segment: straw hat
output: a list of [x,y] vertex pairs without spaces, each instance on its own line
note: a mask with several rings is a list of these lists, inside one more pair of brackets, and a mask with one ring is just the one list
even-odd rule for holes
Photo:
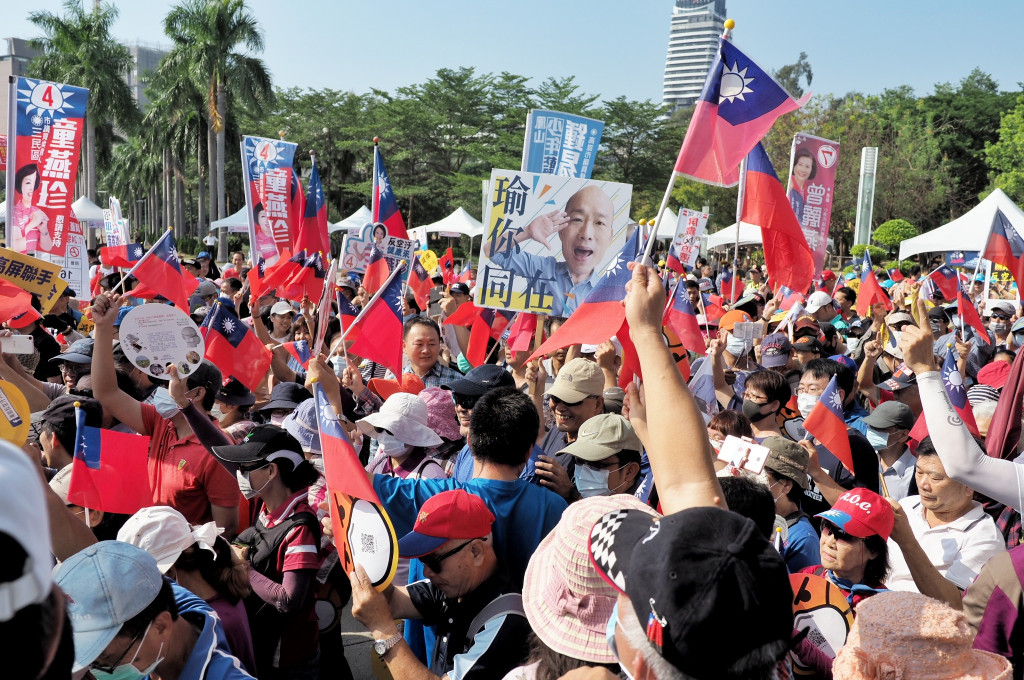
[[557,525],[542,541],[530,559],[524,578],[523,597],[526,616],[534,632],[549,647],[556,652],[592,663],[615,663],[616,659],[608,647],[605,633],[618,593],[600,577],[591,562],[588,549],[588,540],[594,524],[609,512],[625,509],[645,510],[654,518],[659,514],[633,496],[619,494],[587,498],[573,503],[566,509]]

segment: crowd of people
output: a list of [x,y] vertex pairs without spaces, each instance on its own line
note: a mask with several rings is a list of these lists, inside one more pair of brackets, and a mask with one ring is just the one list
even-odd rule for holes
[[[965,287],[961,304],[974,304],[986,327],[973,326],[920,268],[880,278],[887,297],[857,315],[858,277],[827,272],[806,295],[773,294],[771,273],[757,266],[715,270],[704,260],[686,275],[634,263],[622,298],[630,337],[565,347],[537,360],[492,338],[483,365],[469,363],[470,329],[443,321],[474,299],[473,281],[445,286],[437,276],[429,309],[405,300],[402,375],[348,352],[336,311],[318,319],[315,301],[250,296],[242,253],[221,272],[207,252],[184,264],[199,281],[186,312],[199,324],[215,304],[230,305],[274,356],[264,381],[252,390],[208,360],[186,374],[155,378],[126,360],[117,329],[135,300],[131,282],[99,270],[90,296],[68,290],[44,316],[37,302],[8,319],[0,336],[28,335],[35,351],[1,354],[0,379],[23,393],[32,415],[28,444],[0,443],[0,627],[18,678],[290,679],[352,678],[339,623],[346,607],[371,636],[376,678],[471,680],[809,678],[863,679],[1024,678],[1024,547],[1020,547],[1024,490],[1021,437],[1024,314],[1017,303],[982,300],[981,285]],[[322,388],[398,538],[399,566],[392,584],[376,589],[362,565],[345,574],[330,514],[315,392]],[[131,516],[78,505],[68,498],[83,426],[146,435],[151,502]],[[683,286],[705,346],[671,352],[663,328],[669,294]],[[841,414],[846,434],[842,451],[813,424],[826,406]],[[338,278],[338,291],[358,308],[370,301],[356,274]],[[324,330],[324,352],[302,362],[290,343],[311,343]],[[542,332],[550,338],[565,319],[545,318]],[[730,305],[710,297],[739,286]],[[679,367],[685,358],[694,377],[689,386]]]

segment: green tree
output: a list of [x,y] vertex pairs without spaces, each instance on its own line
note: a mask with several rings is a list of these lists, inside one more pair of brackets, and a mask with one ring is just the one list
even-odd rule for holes
[[991,184],[1002,189],[1013,200],[1019,203],[1024,202],[1024,146],[1024,93],[1017,97],[1015,108],[1001,114],[997,141],[986,143],[985,154],[989,167]]
[[112,37],[111,28],[118,15],[117,8],[110,4],[95,7],[91,12],[85,12],[77,0],[68,0],[64,5],[63,17],[43,10],[29,13],[29,20],[43,31],[44,37],[33,39],[32,44],[43,53],[31,62],[29,72],[33,76],[90,89],[86,112],[85,173],[86,193],[90,200],[96,202],[97,154],[96,127],[113,121],[124,130],[131,131],[137,124],[139,113],[130,89],[123,78],[133,69],[133,61],[127,48]]
[[907,239],[912,238],[918,234],[918,229],[905,219],[892,219],[883,223],[873,231],[872,238],[875,242],[891,250],[899,246],[901,242]]
[[774,78],[793,96],[798,98],[803,96],[805,90],[800,84],[801,76],[809,88],[813,78],[813,73],[805,52],[800,52],[797,62],[785,66],[774,72]]

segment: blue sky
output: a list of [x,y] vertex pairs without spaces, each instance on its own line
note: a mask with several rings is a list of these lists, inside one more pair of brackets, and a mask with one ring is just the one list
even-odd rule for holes
[[[672,0],[519,0],[511,4],[477,0],[409,1],[303,0],[299,2],[249,0],[248,4],[263,25],[267,43],[263,56],[277,85],[365,91],[372,87],[387,90],[424,81],[441,67],[475,66],[481,72],[509,71],[536,78],[575,76],[582,89],[605,98],[660,99]],[[876,92],[908,83],[921,95],[930,92],[936,82],[958,82],[976,66],[993,76],[1003,90],[1016,90],[1024,75],[1024,62],[1012,38],[1000,35],[1000,28],[1024,25],[1024,2],[1016,0],[979,4],[948,0],[847,1],[727,0],[728,15],[737,22],[735,42],[768,70],[793,62],[806,51],[815,76],[811,89],[818,93]],[[114,34],[124,41],[163,44],[162,18],[172,3],[165,0],[122,0]],[[4,3],[2,37],[32,37],[38,34],[22,5]],[[60,12],[61,0],[33,0],[32,8]]]

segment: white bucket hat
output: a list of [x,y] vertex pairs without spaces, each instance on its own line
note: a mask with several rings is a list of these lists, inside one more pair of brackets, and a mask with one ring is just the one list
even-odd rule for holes
[[431,447],[440,445],[443,441],[428,425],[429,412],[426,403],[416,395],[405,393],[394,393],[384,402],[379,411],[357,421],[356,424],[365,435],[374,438],[377,434],[374,427],[389,431],[404,444],[417,447]]
[[174,509],[166,506],[154,506],[141,509],[128,519],[117,534],[117,540],[134,545],[144,550],[154,558],[161,573],[166,573],[176,562],[184,550],[197,543],[200,548],[210,551],[216,559],[216,551],[213,546],[218,535],[224,531],[211,522],[193,527],[181,513]]

